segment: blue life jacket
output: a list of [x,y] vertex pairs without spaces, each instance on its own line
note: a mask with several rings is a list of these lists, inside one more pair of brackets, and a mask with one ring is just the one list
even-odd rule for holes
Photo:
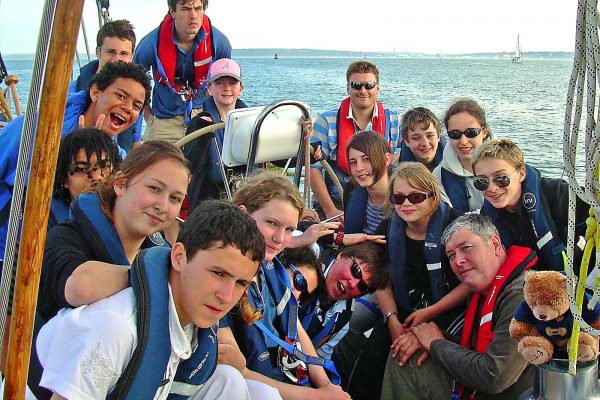
[[[532,226],[536,241],[536,250],[540,258],[540,262],[545,268],[560,271],[564,271],[564,264],[562,253],[565,249],[565,246],[557,232],[552,218],[547,200],[542,190],[541,183],[541,175],[538,170],[528,165],[525,165],[526,176],[521,185],[522,194],[520,207],[524,214],[529,220]],[[481,214],[488,216],[497,228],[501,238],[502,244],[507,248],[514,244],[514,240],[498,217],[498,211],[486,199],[481,210]]]
[[[346,300],[346,309],[337,312],[328,320],[322,323],[315,315],[316,310],[320,303],[318,294],[313,293],[310,298],[300,303],[299,312],[299,317],[302,325],[311,340],[316,350],[324,344],[332,337],[336,334],[349,322],[353,312],[355,303],[354,299],[350,299]],[[323,309],[323,313],[327,312]]]
[[[171,353],[171,343],[169,325],[169,293],[170,247],[154,247],[142,251],[136,258],[132,266],[131,283],[135,296],[137,308],[136,322],[138,342],[130,360],[109,397],[111,399],[152,399],[161,385],[166,384],[164,376],[167,369]],[[216,326],[197,330],[198,346],[188,360],[180,360],[168,399],[186,399],[197,391],[210,377],[216,368],[218,351],[216,331]]]
[[[113,223],[107,218],[101,208],[99,195],[96,193],[80,193],[72,203],[69,214],[69,219],[73,220],[80,228],[83,236],[91,238],[95,243],[94,249],[99,261],[120,265],[130,265],[129,261],[126,256],[122,243]],[[158,232],[149,236],[142,246],[142,248],[157,246],[164,246],[168,247],[166,242]]]
[[[88,91],[91,79],[95,76],[98,70],[99,62],[98,58],[81,67],[79,77],[75,80],[75,84],[73,88],[73,92]],[[71,87],[68,88],[71,89]]]
[[118,265],[129,265],[129,261],[127,257],[119,236],[112,222],[106,216],[102,210],[98,193],[81,193],[74,201],[70,210],[69,219],[73,220],[80,226],[83,236],[95,239],[95,250],[99,257],[99,261],[111,263]]
[[[223,184],[223,179],[220,166],[220,160],[216,151],[216,150],[212,144],[210,147],[210,179],[215,183]],[[204,102],[203,107],[204,111],[210,113],[215,124],[223,122],[221,119],[219,112],[212,96]],[[220,152],[222,152],[224,139],[224,129],[218,129],[214,133]],[[245,108],[249,107],[241,100],[237,98],[235,109]]]
[[367,189],[357,186],[350,195],[347,206],[345,204],[344,225],[344,232],[349,234],[356,233],[362,233],[365,222],[368,199],[368,194]]
[[65,202],[62,198],[53,197],[51,201],[49,219],[47,229],[49,230],[55,226],[69,219],[70,205]]
[[[444,136],[440,136],[440,140],[433,160],[431,164],[427,165],[428,169],[432,169],[438,166],[442,160],[443,156],[443,151],[445,147],[447,142]],[[403,139],[400,144],[401,149],[399,162],[418,162],[409,146],[408,146]]]
[[[428,226],[424,246],[424,256],[428,272],[431,294],[431,300],[434,304],[449,292],[449,285],[442,269],[442,258],[444,254],[444,248],[441,242],[441,237],[449,216],[450,207],[441,201],[439,207],[431,217]],[[408,313],[412,312],[412,307],[409,301],[409,292],[406,262],[406,239],[405,235],[406,223],[395,212],[390,222],[387,240],[388,250],[394,277],[394,293],[397,306]]]
[[[259,270],[264,275],[267,286],[262,288],[262,296],[253,282],[248,293],[249,302],[255,310],[264,309],[263,296],[271,296],[277,304],[277,316],[273,324],[279,338],[286,338],[293,342],[297,340],[298,335],[297,331],[298,311],[297,303],[287,283],[289,279],[284,267],[278,259],[274,258],[271,263],[263,262]],[[232,315],[232,330],[243,354],[246,358],[246,364],[249,369],[282,382],[292,383],[279,368],[276,361],[278,346],[269,348],[268,343],[270,342],[265,334],[256,326],[247,324],[235,315]]]
[[442,184],[449,198],[453,208],[465,212],[469,212],[469,204],[468,200],[470,196],[466,184],[466,178],[456,175],[442,167],[441,170],[441,176]]

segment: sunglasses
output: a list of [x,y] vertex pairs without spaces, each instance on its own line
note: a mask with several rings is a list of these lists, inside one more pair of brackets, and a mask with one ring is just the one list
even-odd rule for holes
[[[505,188],[509,186],[511,182],[510,176],[512,176],[518,169],[518,168],[509,175],[497,175],[491,178],[491,181],[496,185],[501,188]],[[490,178],[486,177],[478,177],[473,180],[473,185],[477,190],[482,191],[486,190],[489,186]]]
[[294,264],[290,263],[287,264],[293,274],[292,284],[294,288],[295,289],[301,292],[308,292],[308,284],[305,277],[303,275],[295,266]]
[[352,261],[352,266],[351,264],[350,270],[352,277],[359,280],[357,287],[362,295],[369,293],[371,290],[363,279],[361,267],[355,259],[351,254],[349,257]]
[[447,133],[449,138],[455,140],[459,140],[463,134],[468,138],[474,138],[478,136],[485,127],[480,127],[482,128],[469,128],[464,131],[456,130],[458,129],[448,131]]
[[370,90],[376,87],[378,83],[376,81],[358,82],[354,81],[350,81],[349,84],[352,89],[356,90],[360,90],[364,87],[366,90]]
[[425,201],[429,197],[433,196],[433,192],[425,193],[416,192],[408,195],[398,194],[392,194],[390,197],[390,202],[395,205],[402,205],[406,199],[412,204],[419,204]]
[[96,164],[92,166],[87,162],[76,162],[72,164],[69,170],[69,173],[71,176],[77,173],[85,173],[88,178],[92,178],[92,172],[99,171],[102,177],[109,176],[112,172],[112,163],[108,160],[99,160]]

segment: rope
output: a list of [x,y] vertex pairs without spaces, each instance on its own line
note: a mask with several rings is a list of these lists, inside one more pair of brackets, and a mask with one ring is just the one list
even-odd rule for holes
[[[600,330],[593,329],[582,319],[581,314],[588,266],[592,248],[596,247],[596,266],[597,273],[600,264],[599,237],[596,222],[600,216],[600,206],[597,195],[600,189],[596,174],[600,155],[598,144],[599,127],[595,119],[595,107],[598,100],[596,90],[598,84],[597,69],[600,62],[600,47],[598,33],[598,22],[597,0],[578,0],[574,61],[567,96],[563,136],[563,157],[569,188],[568,235],[566,255],[563,254],[567,276],[567,289],[571,311],[574,317],[574,323],[569,352],[569,374],[576,374],[577,341],[580,329],[595,336],[600,336]],[[575,276],[573,269],[575,238],[575,213],[577,196],[590,205],[590,216],[586,236],[587,242],[579,278]],[[586,113],[584,146],[585,168],[585,182],[581,186],[575,175],[580,126],[584,104]],[[600,285],[597,277],[594,287],[594,296],[588,307],[594,306],[600,296]]]

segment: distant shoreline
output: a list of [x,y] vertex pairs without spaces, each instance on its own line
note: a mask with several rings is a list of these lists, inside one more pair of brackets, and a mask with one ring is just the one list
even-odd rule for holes
[[[408,52],[367,52],[351,51],[304,49],[270,49],[263,48],[259,49],[233,49],[232,58],[273,58],[276,53],[279,58],[375,58],[393,58],[404,59],[425,58],[470,59],[491,59],[510,60],[513,56],[512,52],[489,52],[454,54],[435,54]],[[551,59],[564,60],[573,60],[573,52],[551,51],[546,52],[523,52],[523,59],[534,60],[538,59],[547,60]],[[35,55],[32,53],[8,53],[2,55],[5,60],[28,60],[33,59]],[[87,57],[85,53],[79,53],[83,61]]]

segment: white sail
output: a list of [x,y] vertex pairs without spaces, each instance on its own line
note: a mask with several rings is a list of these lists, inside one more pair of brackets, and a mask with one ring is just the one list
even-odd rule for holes
[[514,56],[512,59],[512,62],[518,63],[522,62],[522,53],[520,45],[519,34],[517,36],[516,47],[515,51]]

